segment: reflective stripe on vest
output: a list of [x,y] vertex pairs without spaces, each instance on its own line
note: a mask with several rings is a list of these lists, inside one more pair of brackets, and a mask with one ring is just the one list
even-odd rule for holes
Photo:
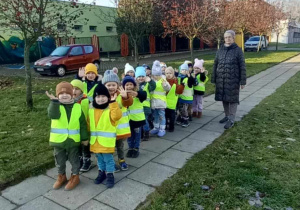
[[97,84],[93,86],[93,89],[92,87],[88,93],[87,86],[87,82],[84,82],[84,94],[86,94],[88,99],[89,99],[90,103],[91,102],[93,101],[93,97],[94,91],[97,86]]
[[123,124],[118,124],[117,129],[121,129],[125,128],[130,127],[129,123],[121,123]]
[[176,84],[174,83],[171,88],[167,95],[167,108],[170,109],[175,110],[176,108],[177,103],[178,99],[178,95],[176,95]]
[[167,102],[166,95],[166,93],[163,88],[162,83],[163,79],[160,80],[156,82],[156,87],[151,96],[154,99],[159,99],[165,102]]
[[115,147],[116,137],[116,127],[111,124],[110,115],[110,109],[106,108],[103,112],[98,122],[97,123],[97,128],[94,113],[94,109],[89,109],[90,129],[91,135],[90,139],[90,143],[91,145],[95,144],[96,140],[102,147],[109,148],[113,148]]
[[198,85],[193,87],[194,90],[201,91],[205,92],[205,84],[209,79],[206,75],[206,78],[204,82],[203,83],[200,79],[200,74],[198,74],[196,78]]
[[139,109],[135,110],[129,110],[129,115],[132,114],[137,114],[142,113],[145,111],[142,109]]
[[143,100],[143,106],[146,107],[150,107],[150,98],[149,87],[149,83],[146,83],[146,84],[143,89],[147,94],[147,98],[144,102]]
[[141,121],[145,120],[145,116],[144,112],[143,105],[138,98],[135,97],[133,100],[133,104],[128,108],[129,115],[129,119],[133,121]]
[[72,109],[69,122],[67,116],[66,111],[64,106],[62,105],[59,106],[60,114],[60,118],[58,119],[52,119],[51,122],[51,126],[50,137],[49,141],[55,143],[60,143],[64,142],[67,138],[73,139],[76,142],[80,142],[80,119],[82,111],[80,105],[76,103],[77,104],[74,104]]
[[122,111],[122,118],[118,121],[117,130],[117,136],[121,136],[128,135],[132,132],[130,130],[129,119],[129,115],[128,111],[126,107],[123,107],[122,103],[122,99],[121,95],[119,95],[116,100],[118,102],[119,106]]
[[[188,87],[188,78],[184,78],[183,83],[185,87],[184,86],[184,90],[183,92],[179,97],[180,99],[188,101],[192,101],[193,99],[193,86],[192,88]],[[179,84],[180,82],[180,77],[178,82]]]

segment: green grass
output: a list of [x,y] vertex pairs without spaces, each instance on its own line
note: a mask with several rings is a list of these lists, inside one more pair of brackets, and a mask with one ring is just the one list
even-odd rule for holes
[[[248,77],[252,76],[285,60],[298,54],[300,53],[291,51],[293,52],[288,51],[280,52],[267,51],[263,51],[258,53],[256,52],[245,52],[245,57],[247,73],[247,77]],[[204,65],[206,69],[209,72],[208,77],[210,77],[212,72],[215,55],[205,55],[197,58],[206,60]],[[206,85],[206,95],[208,95],[214,93],[214,85],[209,81]],[[167,65],[178,69],[179,67],[183,62],[184,61],[176,61],[174,62],[168,62]]]
[[[3,89],[1,89],[5,83],[1,82],[7,79],[1,76],[0,83],[0,102],[2,106],[0,110],[1,121],[0,122],[0,153],[0,190],[12,184],[19,182],[28,177],[33,175],[40,174],[49,168],[54,167],[54,159],[52,153],[52,149],[48,144],[50,124],[50,120],[47,115],[47,108],[49,100],[44,92],[51,89],[54,94],[56,85],[61,79],[48,80],[44,79],[33,79],[33,96],[35,109],[31,112],[27,111],[25,104],[25,94],[26,90],[23,78],[8,78],[13,84]],[[296,52],[262,52],[260,53],[246,53],[248,76],[253,75],[279,62],[297,54]],[[211,73],[214,55],[200,57],[206,60],[206,67]],[[213,87],[209,81],[207,93],[213,93]],[[177,68],[183,61],[168,63]],[[70,81],[72,78],[66,78],[63,80]]]
[[[278,43],[279,48],[280,47],[287,48],[300,48],[300,43],[288,44]],[[276,46],[276,43],[272,42],[273,43],[269,43],[269,46]]]
[[[205,149],[193,156],[182,169],[170,179],[164,182],[147,200],[152,204],[145,208],[149,210],[160,209],[162,210],[167,209],[177,210],[186,209],[193,209],[193,204],[198,204],[203,206],[207,210],[213,210],[222,202],[219,209],[255,209],[248,204],[249,197],[255,197],[255,192],[258,191],[265,194],[262,202],[273,209],[284,209],[289,206],[295,209],[300,209],[300,130],[300,96],[299,92],[300,88],[300,72],[280,88],[272,95],[264,100],[246,116],[242,121],[237,123],[235,127],[226,132]],[[203,191],[200,185],[206,185],[210,186],[210,191]],[[286,140],[286,138],[292,138],[296,140],[295,142]],[[270,144],[274,149],[267,149]],[[188,186],[184,185],[188,182]]]

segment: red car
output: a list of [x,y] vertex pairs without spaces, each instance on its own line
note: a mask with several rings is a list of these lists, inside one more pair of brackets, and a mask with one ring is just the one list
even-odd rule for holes
[[92,45],[81,45],[69,45],[61,46],[57,48],[47,57],[40,59],[34,63],[34,70],[38,73],[42,75],[56,74],[61,77],[65,75],[67,71],[72,71],[77,70],[82,67],[89,63],[94,63],[99,69],[100,65],[100,58],[99,53],[96,48]]

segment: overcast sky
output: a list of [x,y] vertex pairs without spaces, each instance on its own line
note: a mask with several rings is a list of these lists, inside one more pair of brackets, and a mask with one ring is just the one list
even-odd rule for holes
[[116,5],[115,0],[83,0],[79,0],[79,2],[88,3],[92,3],[94,1],[96,2],[96,5],[105,6],[112,7],[116,7]]

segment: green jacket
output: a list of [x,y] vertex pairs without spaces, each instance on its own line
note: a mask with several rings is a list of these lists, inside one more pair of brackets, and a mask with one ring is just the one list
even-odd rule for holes
[[[62,105],[65,107],[66,112],[68,120],[69,122],[70,118],[72,109],[74,104],[62,104],[57,100],[51,100],[51,101],[48,107],[48,115],[50,118],[51,119],[59,119],[60,117],[60,113],[59,106]],[[89,139],[89,134],[87,128],[87,123],[85,119],[83,112],[82,113],[80,119],[80,133],[81,141],[85,141]],[[80,146],[80,142],[74,142],[72,139],[68,138],[67,139],[67,140],[62,143],[56,143],[50,142],[50,146],[58,147],[63,148],[68,148],[73,147]]]

